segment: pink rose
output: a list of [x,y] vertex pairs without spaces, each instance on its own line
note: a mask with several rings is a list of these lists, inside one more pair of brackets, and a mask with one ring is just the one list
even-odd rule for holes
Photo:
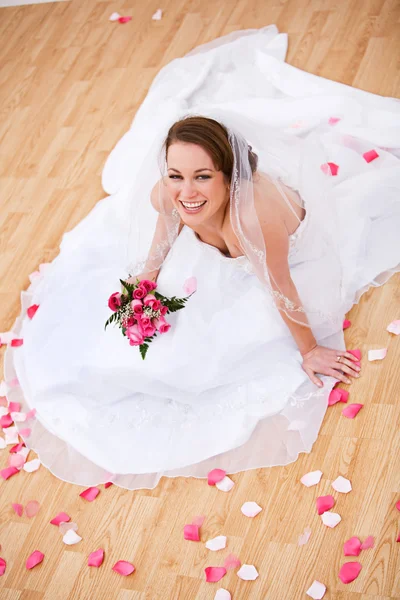
[[128,327],[126,331],[126,334],[130,342],[130,345],[135,346],[141,345],[144,341],[144,337],[141,331],[138,326],[139,325],[133,325],[132,327]]
[[143,328],[147,327],[151,325],[151,321],[150,317],[143,315],[140,321],[140,323]]
[[165,313],[166,315],[168,311],[168,307],[163,305],[162,305],[160,309],[161,315],[164,316],[165,316]]
[[156,328],[150,324],[149,326],[145,327],[143,327],[143,333],[144,337],[152,337],[156,332]]
[[139,299],[135,299],[131,301],[131,307],[135,315],[138,315],[143,313],[143,305],[141,300]]
[[151,306],[149,307],[153,308],[154,304],[158,302],[158,301],[153,294],[150,294],[146,295],[143,301],[144,305],[147,306]]
[[141,283],[141,285],[145,288],[147,292],[150,292],[156,289],[157,287],[157,283],[153,281],[147,280],[142,280]]
[[135,290],[133,293],[133,298],[136,299],[142,299],[146,296],[147,292],[147,291],[143,286],[139,285]]
[[152,308],[154,311],[158,311],[160,310],[162,305],[160,301],[158,300],[157,299],[155,303],[154,301]]
[[122,294],[118,292],[116,292],[111,295],[108,301],[108,305],[110,309],[114,312],[117,312],[119,308],[121,305],[121,298]]
[[157,330],[162,334],[168,332],[171,326],[165,319],[162,315],[159,319],[154,319],[153,322]]
[[131,316],[127,318],[125,327],[131,327],[136,324],[136,319],[132,316]]

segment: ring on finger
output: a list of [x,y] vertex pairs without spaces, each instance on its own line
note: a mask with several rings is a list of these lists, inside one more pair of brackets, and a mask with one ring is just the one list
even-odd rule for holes
[[336,358],[337,362],[341,362],[341,356],[337,356],[337,360]]

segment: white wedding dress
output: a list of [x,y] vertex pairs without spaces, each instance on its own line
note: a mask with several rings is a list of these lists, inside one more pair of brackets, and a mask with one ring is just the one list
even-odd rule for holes
[[[154,488],[162,475],[205,477],[211,468],[220,467],[231,473],[253,468],[287,464],[312,448],[326,410],[328,397],[336,379],[324,377],[324,389],[316,389],[302,370],[300,354],[286,324],[269,302],[246,257],[227,258],[217,249],[200,241],[194,232],[185,226],[167,257],[158,280],[161,294],[183,296],[183,284],[189,276],[197,278],[197,290],[184,309],[170,316],[171,330],[151,343],[145,362],[115,327],[103,328],[110,312],[106,303],[110,294],[119,289],[119,277],[126,277],[124,247],[127,230],[122,219],[126,185],[166,114],[207,101],[232,112],[275,125],[294,136],[320,135],[332,161],[341,165],[333,187],[339,215],[338,239],[345,283],[342,305],[336,307],[341,318],[370,286],[382,285],[400,266],[400,104],[396,99],[380,97],[305,73],[284,63],[288,38],[273,27],[237,32],[199,48],[185,57],[172,61],[158,74],[129,131],[112,152],[103,171],[103,186],[109,194],[71,231],[64,234],[57,258],[32,278],[29,289],[21,293],[22,311],[13,328],[14,336],[25,340],[22,347],[8,347],[4,358],[8,400],[21,402],[23,412],[36,407],[36,419],[16,425],[18,429],[32,428],[25,444],[37,452],[43,464],[60,479],[87,486],[110,480],[127,489]],[[301,195],[304,183],[306,216],[290,240],[290,269],[301,298],[319,296],[329,302],[332,285],[329,274],[333,258],[323,252],[314,253],[320,232],[313,222],[313,205],[318,195],[312,181],[296,182]],[[340,328],[318,343],[344,350],[344,334]],[[369,163],[361,155],[374,148],[380,157]],[[28,306],[40,305],[32,320],[25,315]]]

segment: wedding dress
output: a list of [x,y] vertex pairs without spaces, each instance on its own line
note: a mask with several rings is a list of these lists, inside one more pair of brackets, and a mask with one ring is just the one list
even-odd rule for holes
[[[213,105],[239,117],[248,115],[279,128],[294,136],[306,138],[310,131],[320,137],[333,162],[341,165],[333,186],[338,218],[337,240],[344,277],[344,293],[339,311],[340,320],[370,287],[384,284],[400,267],[400,105],[397,100],[374,95],[303,72],[285,63],[287,37],[272,26],[257,30],[239,31],[200,47],[161,69],[127,133],[108,157],[103,173],[103,186],[108,194],[74,229],[63,235],[59,255],[32,277],[29,289],[21,293],[22,311],[12,329],[16,337],[25,340],[21,347],[8,346],[5,356],[5,376],[8,400],[21,402],[23,412],[36,408],[36,418],[28,422],[32,432],[23,439],[53,474],[66,481],[87,486],[109,481],[128,489],[153,488],[163,475],[204,477],[215,466],[232,473],[252,468],[289,464],[302,452],[310,452],[325,414],[328,397],[337,380],[323,375],[324,387],[318,390],[301,369],[302,359],[290,331],[275,308],[266,302],[265,292],[246,257],[228,258],[214,247],[200,241],[194,231],[185,226],[170,251],[158,277],[158,289],[166,296],[183,296],[183,285],[190,276],[197,279],[197,290],[184,309],[170,316],[171,330],[153,342],[144,361],[115,327],[104,331],[104,323],[110,315],[106,299],[119,288],[119,278],[126,276],[123,240],[128,234],[123,218],[127,185],[155,133],[173,113],[179,118],[183,106]],[[289,264],[300,298],[319,296],[329,302],[334,291],[329,269],[334,265],[329,255],[315,251],[316,244],[323,248],[322,234],[313,220],[313,204],[319,194],[312,181],[292,181],[293,187],[310,190],[304,197],[306,216],[290,239]],[[345,349],[342,327],[317,341],[334,349]],[[32,320],[27,317],[27,308],[35,303],[40,306]],[[374,149],[379,156],[368,163],[363,154]],[[28,424],[15,423],[19,431]]]

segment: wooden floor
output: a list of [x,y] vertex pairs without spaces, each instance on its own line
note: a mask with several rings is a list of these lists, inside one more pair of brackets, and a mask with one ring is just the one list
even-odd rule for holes
[[[400,529],[400,514],[394,507],[400,496],[400,340],[384,331],[389,321],[400,318],[400,278],[396,276],[382,288],[367,293],[349,316],[354,325],[346,332],[347,347],[363,350],[388,346],[388,358],[378,363],[363,362],[362,378],[351,385],[352,400],[366,405],[354,421],[342,419],[338,405],[329,410],[313,452],[287,467],[253,471],[233,476],[237,486],[227,495],[198,480],[164,478],[155,490],[131,492],[112,487],[104,490],[92,505],[78,497],[81,488],[61,482],[42,468],[34,474],[22,472],[8,481],[0,481],[0,554],[8,563],[6,574],[0,578],[0,600],[211,600],[219,586],[229,589],[234,600],[295,600],[306,598],[305,591],[316,578],[328,585],[327,600],[392,600],[400,597],[400,545],[395,541]],[[29,285],[28,275],[41,263],[55,258],[63,232],[77,224],[103,195],[100,173],[110,150],[128,128],[154,77],[163,65],[200,44],[231,31],[274,24],[289,35],[288,63],[307,71],[383,95],[400,96],[400,4],[398,0],[138,0],[122,1],[72,0],[68,2],[0,9],[0,298],[1,304],[0,331],[8,331],[19,312],[19,293]],[[315,496],[330,493],[330,482],[340,474],[352,480],[353,492],[339,497],[336,508],[344,519],[336,529],[322,528],[314,506]],[[356,581],[346,587],[336,576],[343,561],[342,543],[352,535],[376,537],[376,548],[361,553],[362,573]],[[243,582],[231,571],[220,584],[205,584],[203,570],[207,565],[221,565],[228,551],[237,553],[243,562],[256,565],[261,577],[255,582]],[[184,541],[181,528],[199,513],[207,516],[202,532],[203,541],[220,534],[228,535],[228,549],[215,556],[202,545]],[[59,532],[47,522],[61,510],[71,513],[84,540],[71,548],[62,543]],[[41,511],[32,519],[15,515],[11,502],[25,503],[33,499],[42,503]],[[298,482],[303,473],[319,468],[325,473],[319,487],[307,489]],[[242,502],[255,499],[265,510],[253,520],[243,518],[239,510]],[[125,579],[110,570],[119,558],[134,562],[137,571]],[[106,550],[105,562],[99,570],[86,567],[88,554],[101,546]],[[24,569],[27,556],[37,548],[46,554],[43,564],[31,571]],[[124,26],[107,21],[115,9],[134,18]],[[307,546],[298,547],[298,537],[308,525],[313,531]],[[151,16],[160,6],[165,11],[162,21],[151,21]],[[0,467],[6,466],[8,450],[0,451]]]

